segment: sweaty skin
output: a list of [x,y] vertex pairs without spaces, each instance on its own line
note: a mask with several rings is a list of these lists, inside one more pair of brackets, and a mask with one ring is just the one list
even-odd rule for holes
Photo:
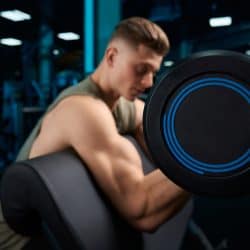
[[123,41],[115,40],[110,43],[100,64],[96,70],[91,76],[93,80],[104,93],[104,101],[88,96],[73,96],[65,98],[51,111],[44,118],[39,135],[34,142],[29,157],[31,158],[64,149],[71,146],[86,163],[101,189],[124,218],[133,226],[139,230],[150,232],[155,230],[164,222],[170,218],[182,208],[191,195],[173,183],[158,169],[145,176],[143,172],[141,159],[133,144],[118,133],[112,113],[117,101],[120,96],[135,102],[136,112],[136,131],[134,136],[146,151],[146,147],[143,137],[142,119],[144,104],[136,97],[152,85],[154,75],[160,68],[162,57],[143,45],[140,45],[136,48],[132,48]]

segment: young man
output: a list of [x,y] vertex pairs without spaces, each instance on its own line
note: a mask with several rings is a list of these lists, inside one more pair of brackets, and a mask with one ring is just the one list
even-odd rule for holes
[[172,182],[158,169],[144,176],[140,158],[132,143],[121,135],[131,133],[146,150],[143,136],[142,117],[144,105],[137,97],[148,88],[152,86],[155,73],[159,70],[163,57],[169,51],[169,42],[166,35],[159,26],[143,18],[135,17],[122,21],[116,28],[109,42],[102,60],[94,73],[78,84],[63,91],[50,107],[25,143],[16,160],[22,160],[39,156],[72,147],[84,161],[104,193],[122,216],[134,227],[142,231],[152,231],[179,211],[191,196]]

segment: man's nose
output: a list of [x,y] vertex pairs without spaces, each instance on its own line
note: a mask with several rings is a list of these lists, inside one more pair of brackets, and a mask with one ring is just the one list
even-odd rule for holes
[[149,74],[146,74],[143,78],[141,83],[145,89],[148,88],[152,87],[153,83],[153,74],[151,73],[147,73]]

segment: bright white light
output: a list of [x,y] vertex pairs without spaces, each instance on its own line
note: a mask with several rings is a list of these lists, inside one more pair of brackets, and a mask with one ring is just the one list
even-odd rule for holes
[[22,44],[22,41],[14,38],[2,38],[1,40],[0,38],[0,43],[8,46],[18,46]]
[[63,33],[59,33],[57,36],[59,38],[65,40],[76,40],[80,39],[80,36],[78,34],[71,32],[67,32]]
[[4,11],[0,12],[0,16],[4,18],[8,19],[15,22],[27,20],[30,20],[31,18],[32,17],[28,14],[19,10],[15,9],[16,10],[12,10]]
[[168,61],[164,61],[164,66],[166,67],[170,67],[175,63],[173,61],[169,60]]
[[54,49],[53,51],[53,55],[55,55],[55,56],[60,54],[60,51],[58,49]]
[[246,50],[245,53],[245,54],[250,56],[250,50]]
[[223,17],[211,18],[209,20],[209,24],[211,27],[215,27],[230,26],[232,23],[232,18],[229,16],[225,16],[227,17]]

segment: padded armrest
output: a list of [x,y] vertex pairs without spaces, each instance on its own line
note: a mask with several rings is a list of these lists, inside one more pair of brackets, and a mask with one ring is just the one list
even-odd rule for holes
[[[15,163],[7,170],[2,179],[1,188],[1,197],[4,216],[9,225],[17,232],[30,235],[40,230],[42,221],[61,249],[90,250],[103,249],[101,250],[143,249],[147,250],[166,249],[176,250],[180,247],[182,238],[185,232],[187,222],[192,211],[192,204],[190,203],[177,215],[165,224],[156,232],[152,234],[143,234],[136,231],[127,224],[122,218],[117,215],[115,211],[99,190],[89,172],[80,159],[71,149],[63,151],[21,162]],[[153,169],[152,165],[143,154],[133,138],[129,138],[141,155],[145,172],[149,172]]]

